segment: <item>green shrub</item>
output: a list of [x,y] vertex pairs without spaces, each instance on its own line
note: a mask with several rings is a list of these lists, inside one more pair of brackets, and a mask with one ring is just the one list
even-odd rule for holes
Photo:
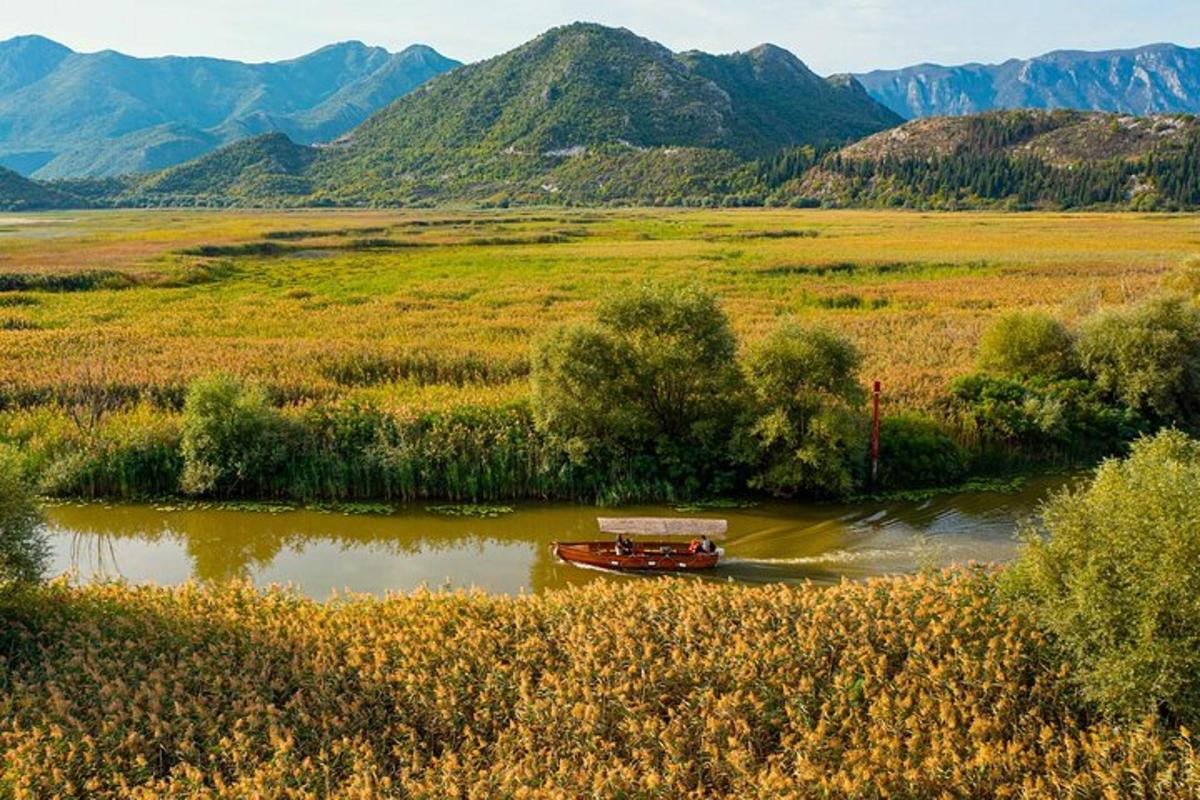
[[595,325],[578,325],[557,329],[536,346],[532,366],[533,409],[539,429],[562,440],[577,462],[645,457],[657,462],[646,467],[685,493],[716,489],[727,462],[727,442],[735,419],[740,377],[735,360],[736,342],[728,320],[712,294],[694,287],[645,286],[611,296],[600,307]]
[[1053,380],[1042,378],[1015,378],[976,373],[956,378],[951,387],[947,411],[958,427],[958,438],[990,458],[1005,455],[1005,451],[1023,461],[1046,461],[1073,464],[1116,453],[1129,441],[1148,430],[1148,421],[1136,411],[1113,402],[1093,382],[1081,379]]
[[1185,296],[1167,295],[1145,301],[1131,308],[1106,312],[1098,315],[1083,327],[1078,346],[1083,368],[1093,377],[1100,389],[1126,405],[1161,421],[1194,426],[1200,406],[1200,310]]
[[1032,311],[1018,311],[1001,315],[987,328],[980,343],[979,364],[982,369],[1006,375],[1021,376],[1066,377],[1077,370],[1072,336],[1062,323],[1045,313]]
[[280,416],[269,404],[262,389],[227,375],[215,375],[195,381],[190,387],[185,402],[182,425],[182,454],[184,466],[180,489],[191,494],[211,494],[225,496],[254,494],[256,489],[265,495],[273,494],[266,489],[272,484],[275,471],[287,456],[283,422]]
[[0,447],[0,585],[13,582],[31,582],[42,578],[49,555],[48,545],[41,527],[41,516],[23,472],[21,459],[16,451],[7,447]]
[[962,480],[967,470],[968,458],[966,453],[935,420],[919,414],[910,412],[882,418],[880,424],[880,465],[878,486],[885,489],[922,488],[952,485]]
[[1200,444],[1176,430],[1136,441],[1127,460],[1105,462],[1089,486],[1055,495],[1044,508],[1048,538],[1031,537],[1007,578],[1010,587],[1033,604],[1042,623],[1054,634],[1073,661],[1084,697],[1112,716],[1135,721],[1151,714],[1166,722],[1200,724],[1200,551]]
[[858,382],[859,353],[851,341],[837,333],[788,322],[750,350],[745,364],[746,378],[751,394],[751,420],[738,445],[742,460],[754,469],[748,485],[783,497],[804,493],[838,495],[849,493],[854,487],[865,439],[858,408],[866,394]]
[[66,441],[40,475],[39,490],[48,495],[96,498],[109,497],[132,499],[167,495],[178,491],[183,468],[180,444],[179,417],[161,415],[146,404],[113,413],[91,434],[81,441]]

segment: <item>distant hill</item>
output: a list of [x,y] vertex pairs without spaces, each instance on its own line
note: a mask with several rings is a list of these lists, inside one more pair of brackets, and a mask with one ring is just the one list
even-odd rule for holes
[[902,69],[873,71],[856,76],[872,97],[905,118],[970,114],[992,110],[1024,108],[1094,110],[1142,115],[1179,112],[1200,113],[1200,49],[1190,49],[1171,44],[1155,44],[1133,49],[1094,52],[1063,50],[1028,59],[1013,59],[994,65],[976,64],[949,66],[923,64]]
[[0,167],[0,211],[44,210],[62,208],[77,208],[89,204],[80,198],[26,178],[11,170]]
[[83,55],[42,37],[28,36],[0,42],[0,165],[41,179],[116,175],[157,170],[183,162],[243,138],[277,130],[304,144],[337,138],[387,104],[432,77],[459,65],[425,46],[412,46],[396,54],[354,42],[333,45],[291,61],[257,64],[193,57],[135,58],[111,51]]
[[1200,118],[1190,115],[1160,115],[1141,117],[1091,112],[1029,110],[996,112],[970,116],[921,119],[859,141],[795,170],[781,193],[823,205],[858,206],[899,206],[948,209],[999,206],[1022,208],[1127,208],[1178,210],[1200,207]]
[[138,191],[148,194],[188,197],[211,197],[234,201],[251,201],[255,198],[311,194],[312,185],[305,175],[318,156],[320,150],[295,143],[284,133],[272,133],[246,139],[192,161],[154,174],[138,184]]
[[[849,141],[899,123],[900,119],[870,99],[857,82],[822,80],[791,54],[770,45],[734,55],[678,54],[626,30],[581,23],[554,29],[507,54],[442,75],[387,107],[331,146],[320,151],[290,185],[313,192],[308,201],[327,203],[421,203],[455,200],[532,202],[567,197],[581,201],[656,197],[661,198],[703,192],[707,181],[715,192],[729,189],[730,174],[749,160],[794,145]],[[637,187],[624,178],[630,168],[642,176],[658,176],[659,183]],[[161,190],[155,178],[140,187],[148,194]]]
[[[557,28],[506,54],[438,75],[331,142],[312,147],[276,128],[193,159],[149,174],[45,182],[9,181],[15,196],[7,201],[0,181],[0,205],[55,207],[71,203],[100,206],[423,206],[457,203],[491,206],[543,204],[884,206],[929,209],[998,208],[1189,210],[1200,208],[1200,120],[1188,114],[1137,115],[1067,110],[1017,110],[921,119],[907,123],[875,101],[854,77],[817,77],[795,56],[770,44],[730,55],[673,52],[626,30],[581,23]],[[11,84],[37,82],[39,73],[58,70],[48,49],[39,66],[26,57],[26,72],[3,76]]]
[[743,156],[761,155],[791,144],[851,140],[896,124],[901,121],[851,86],[831,84],[808,70],[797,57],[767,44],[749,52],[718,57],[694,52],[678,55],[627,30],[580,23],[552,30],[502,56],[466,67],[431,83],[374,116],[350,137],[355,151],[452,149],[544,155],[595,145],[624,144],[635,147],[681,146],[729,149]]

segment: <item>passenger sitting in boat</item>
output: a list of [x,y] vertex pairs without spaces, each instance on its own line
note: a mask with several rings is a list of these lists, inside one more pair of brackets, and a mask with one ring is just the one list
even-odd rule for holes
[[615,547],[615,553],[619,556],[627,556],[633,554],[633,544],[631,539],[618,535]]
[[694,554],[702,553],[709,554],[716,552],[715,543],[706,535],[700,539],[692,540],[689,544],[689,553]]

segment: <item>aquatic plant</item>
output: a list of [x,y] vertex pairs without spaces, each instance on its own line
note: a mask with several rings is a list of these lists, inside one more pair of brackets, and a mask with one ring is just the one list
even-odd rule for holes
[[493,518],[507,514],[514,513],[515,509],[510,506],[480,505],[473,504],[462,504],[458,505],[442,505],[426,506],[425,510],[430,513],[445,516],[456,517]]
[[881,580],[830,588],[736,587],[676,580],[607,584],[526,597],[422,593],[379,600],[355,597],[320,605],[277,590],[260,594],[248,586],[164,588],[104,585],[75,590],[61,583],[26,592],[4,607],[13,614],[0,664],[0,794],[15,798],[393,796],[424,798],[713,797],[1188,797],[1200,792],[1200,765],[1189,733],[1138,725],[1115,728],[1076,712],[1074,686],[1053,645],[1022,611],[1001,599],[989,574],[972,572]]

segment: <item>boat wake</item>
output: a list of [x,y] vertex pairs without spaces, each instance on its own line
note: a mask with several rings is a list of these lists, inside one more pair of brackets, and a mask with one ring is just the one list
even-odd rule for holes
[[778,558],[727,558],[721,561],[721,565],[738,566],[794,566],[869,561],[895,557],[902,554],[894,550],[880,549],[848,550],[836,550],[810,556],[805,556]]
[[610,575],[628,575],[628,572],[616,569],[608,568],[597,565],[587,564],[560,559],[559,563],[579,569],[594,571]]

